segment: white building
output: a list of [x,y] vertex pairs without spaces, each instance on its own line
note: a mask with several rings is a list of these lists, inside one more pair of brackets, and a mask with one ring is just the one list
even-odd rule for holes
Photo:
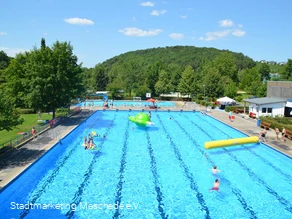
[[266,98],[261,98],[247,99],[243,100],[246,106],[246,103],[249,103],[249,112],[252,113],[256,114],[257,119],[258,118],[261,116],[273,116],[271,117],[278,116],[284,116],[285,108],[285,107],[287,103],[287,99],[277,98],[272,98],[264,97]]

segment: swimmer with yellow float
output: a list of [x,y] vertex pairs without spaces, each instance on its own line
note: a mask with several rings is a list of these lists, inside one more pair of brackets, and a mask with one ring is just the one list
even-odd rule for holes
[[233,139],[221,140],[206,142],[205,141],[204,147],[207,149],[219,148],[224,147],[231,146],[235,146],[243,144],[255,143],[259,142],[259,140],[258,136],[250,136],[252,137],[237,138]]

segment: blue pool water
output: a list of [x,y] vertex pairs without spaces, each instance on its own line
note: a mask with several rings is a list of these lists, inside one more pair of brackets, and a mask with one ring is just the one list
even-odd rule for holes
[[[98,111],[79,126],[45,155],[22,175],[0,193],[0,212],[1,218],[131,218],[221,218],[292,218],[291,168],[292,160],[286,156],[264,145],[256,143],[240,146],[209,150],[205,150],[203,146],[204,142],[214,140],[243,137],[244,134],[208,116],[203,116],[199,113],[193,112],[152,112],[152,119],[154,126],[143,129],[128,121],[128,116],[138,112],[118,111]],[[94,139],[100,151],[86,151],[82,146],[84,136],[92,131],[106,135],[107,139],[99,138]],[[209,191],[216,177],[221,180],[220,191]],[[215,177],[210,170],[214,164],[222,171]]]
[[[134,106],[132,107],[139,106],[152,106],[153,104],[154,103],[143,101],[123,101],[115,100],[117,101],[113,101],[114,106]],[[174,107],[176,106],[174,102],[168,101],[159,101],[155,103],[159,107]],[[99,100],[87,100],[86,102],[86,106],[90,105],[88,104],[95,106],[103,106],[104,102],[105,101]],[[77,104],[79,106],[84,106],[84,102]],[[109,99],[108,104],[110,104],[110,100]]]

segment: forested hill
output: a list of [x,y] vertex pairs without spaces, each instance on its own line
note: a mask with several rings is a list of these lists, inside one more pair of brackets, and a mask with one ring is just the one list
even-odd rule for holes
[[200,47],[190,46],[175,46],[171,47],[165,47],[153,48],[142,50],[133,51],[125,53],[107,60],[101,64],[108,72],[114,64],[120,63],[122,64],[130,62],[138,62],[142,68],[147,68],[147,66],[156,62],[159,61],[166,65],[172,64],[177,64],[184,68],[189,65],[195,70],[204,62],[208,62],[212,61],[221,53],[225,52],[232,54],[235,59],[237,70],[254,67],[257,64],[250,58],[241,53],[237,53],[226,50],[221,50],[213,48]]

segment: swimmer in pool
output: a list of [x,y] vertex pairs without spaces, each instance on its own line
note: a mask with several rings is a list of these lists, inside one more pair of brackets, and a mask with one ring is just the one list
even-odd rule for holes
[[210,189],[209,190],[209,191],[213,190],[217,190],[215,191],[219,192],[219,188],[220,184],[219,179],[216,179],[212,188]]
[[213,174],[217,174],[218,173],[222,171],[218,169],[217,170],[217,166],[214,166],[211,170]]

